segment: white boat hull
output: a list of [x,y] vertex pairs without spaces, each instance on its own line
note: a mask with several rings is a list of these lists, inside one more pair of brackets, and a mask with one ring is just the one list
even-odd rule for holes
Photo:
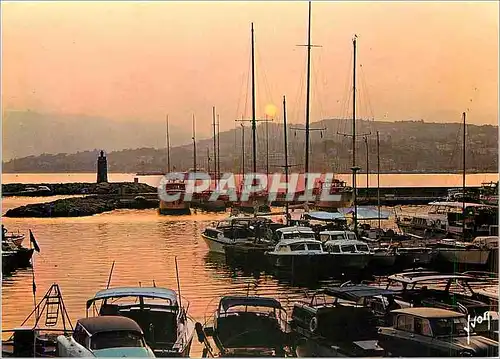
[[471,249],[473,250],[453,249],[440,249],[438,256],[449,262],[456,263],[474,265],[486,265],[488,261],[490,250],[480,250]]
[[230,242],[228,241],[220,240],[209,237],[203,234],[202,233],[202,238],[203,238],[208,247],[210,252],[225,254],[225,251],[224,246],[230,244]]

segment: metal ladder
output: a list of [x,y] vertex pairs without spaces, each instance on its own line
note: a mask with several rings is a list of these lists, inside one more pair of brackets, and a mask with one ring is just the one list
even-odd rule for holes
[[61,296],[58,287],[53,287],[51,292],[47,295],[46,300],[46,311],[45,326],[50,327],[56,326],[59,317],[59,313],[61,305]]

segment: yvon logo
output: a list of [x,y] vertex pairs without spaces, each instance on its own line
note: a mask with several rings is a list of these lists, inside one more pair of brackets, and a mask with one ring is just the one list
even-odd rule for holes
[[487,311],[485,311],[482,316],[478,316],[472,317],[469,314],[467,317],[467,325],[464,329],[467,333],[467,343],[470,344],[470,333],[475,329],[477,324],[480,324],[487,321],[488,325],[488,330],[492,329],[491,328],[491,322],[492,316],[491,312]]

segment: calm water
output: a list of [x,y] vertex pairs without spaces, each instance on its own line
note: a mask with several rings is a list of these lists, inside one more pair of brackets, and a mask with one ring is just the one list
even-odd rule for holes
[[[159,216],[155,210],[120,210],[90,217],[74,218],[1,218],[9,230],[28,234],[28,228],[34,232],[42,252],[35,254],[35,272],[37,288],[37,301],[41,298],[52,283],[56,282],[60,285],[69,314],[73,321],[85,316],[85,302],[99,290],[105,288],[112,262],[116,261],[111,286],[152,285],[153,280],[160,286],[177,289],[174,257],[178,260],[182,295],[190,301],[190,314],[198,321],[204,321],[205,314],[210,315],[216,307],[220,295],[236,292],[272,296],[282,301],[285,306],[290,308],[295,300],[305,298],[305,292],[312,289],[289,283],[266,273],[245,273],[227,266],[224,257],[209,254],[207,247],[200,235],[204,228],[216,219],[223,218],[227,214],[196,214],[191,216],[175,217]],[[2,279],[2,328],[18,327],[33,308],[32,285],[32,270],[18,270],[13,276]],[[93,182],[96,174],[27,174],[19,175],[5,174],[1,177],[4,183],[20,182],[29,183],[56,182]],[[456,175],[384,175],[393,181],[382,185],[411,185],[413,181],[437,186],[460,185],[461,177]],[[2,214],[10,208],[30,203],[50,201],[64,196],[45,198],[9,197],[3,199]],[[467,178],[471,185],[498,179],[498,174],[471,175]],[[110,174],[110,181],[130,181],[135,176],[128,174]],[[202,346],[195,340],[190,354],[195,357],[201,357]],[[157,177],[142,177],[141,181],[156,185]]]
[[[53,282],[57,282],[61,288],[68,312],[74,323],[77,319],[85,316],[85,302],[99,290],[105,288],[112,262],[116,260],[111,286],[152,285],[153,280],[160,286],[177,289],[174,257],[178,260],[182,295],[190,301],[190,313],[197,321],[204,321],[204,315],[213,313],[221,295],[236,292],[272,296],[282,301],[284,305],[290,307],[296,299],[304,298],[304,288],[290,285],[264,273],[247,274],[226,266],[224,257],[209,255],[206,245],[200,235],[203,229],[214,220],[226,216],[199,214],[181,217],[171,217],[159,216],[155,210],[122,210],[88,217],[76,218],[30,219],[3,218],[3,222],[9,230],[19,231],[27,234],[29,228],[34,232],[41,249],[41,253],[35,253],[35,271],[38,301]],[[4,329],[18,327],[33,308],[32,283],[32,269],[18,270],[13,276],[4,278],[2,285],[2,325]],[[2,211],[31,202],[48,199],[4,198]],[[192,356],[201,357],[202,346],[196,341],[191,349]],[[27,238],[24,245],[29,243]]]
[[[413,186],[418,187],[458,187],[462,186],[462,174],[380,174],[380,187],[409,187]],[[54,173],[40,174],[2,174],[2,183],[57,183],[80,182],[96,182],[96,173]],[[465,183],[469,186],[479,186],[484,182],[498,181],[499,177],[498,173],[483,173],[479,174],[467,174]],[[107,179],[111,182],[120,182],[127,181],[132,182],[136,176],[134,174],[114,173],[109,173]],[[139,181],[154,186],[158,186],[161,176],[139,176]],[[357,185],[361,187],[366,187],[366,174],[359,174],[357,177]],[[377,174],[369,174],[369,187],[377,186]],[[349,174],[338,174],[338,178],[345,181],[350,184],[353,176]]]

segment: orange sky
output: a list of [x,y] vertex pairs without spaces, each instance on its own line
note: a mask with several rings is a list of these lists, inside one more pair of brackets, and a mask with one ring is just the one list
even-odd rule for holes
[[[136,118],[144,121],[164,118],[168,112],[172,122],[190,121],[191,112],[195,112],[200,133],[210,130],[211,106],[216,105],[221,117],[222,129],[233,127],[235,117],[250,116],[250,95],[246,88],[250,51],[250,22],[255,23],[258,77],[258,112],[263,113],[265,104],[274,103],[279,106],[283,94],[287,95],[290,122],[304,122],[305,82],[301,84],[305,71],[306,48],[294,46],[306,42],[307,2],[158,2],[142,3],[126,2],[36,3],[24,2],[6,3],[2,1],[2,90],[3,109],[32,110],[48,112],[96,115],[117,119]],[[362,2],[313,2],[312,40],[324,47],[312,49],[313,67],[311,120],[352,115],[342,104],[349,93],[345,86],[351,75],[352,35],[358,36],[359,115],[392,120],[423,119],[427,121],[446,122],[460,121],[461,112],[469,108],[468,122],[498,124],[498,2],[475,2],[407,2],[366,3]]]

